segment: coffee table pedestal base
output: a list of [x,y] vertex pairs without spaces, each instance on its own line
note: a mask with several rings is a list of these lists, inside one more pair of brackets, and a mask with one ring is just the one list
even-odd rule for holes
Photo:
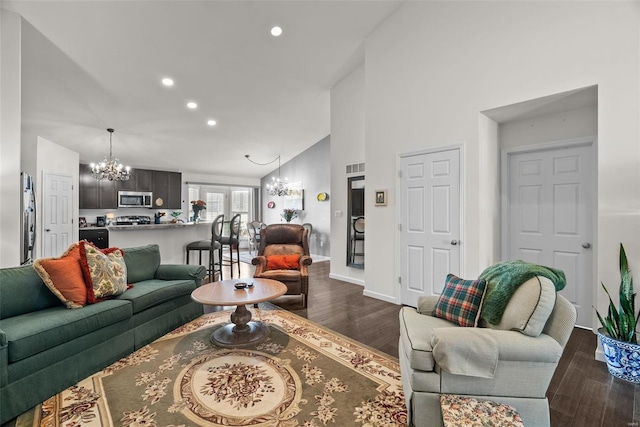
[[219,346],[229,348],[238,347],[258,343],[266,339],[269,334],[269,327],[258,321],[251,321],[251,312],[243,305],[238,305],[236,309],[231,315],[231,323],[216,329],[211,336],[212,343]]

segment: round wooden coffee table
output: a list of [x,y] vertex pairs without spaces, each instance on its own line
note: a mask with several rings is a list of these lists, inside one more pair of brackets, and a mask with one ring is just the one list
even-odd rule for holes
[[[213,343],[223,347],[235,347],[258,343],[266,339],[269,333],[269,328],[261,322],[251,320],[252,316],[251,312],[246,308],[246,304],[255,304],[276,298],[286,293],[287,287],[281,282],[269,279],[249,278],[242,278],[215,282],[203,285],[192,292],[191,297],[197,302],[207,305],[226,306],[233,305],[237,306],[230,319],[232,323],[219,328],[212,333],[211,338]],[[253,283],[253,286],[242,289],[236,289],[234,285],[239,283]]]

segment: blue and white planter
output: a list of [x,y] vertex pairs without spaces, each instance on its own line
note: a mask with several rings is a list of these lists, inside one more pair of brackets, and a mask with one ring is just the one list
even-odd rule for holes
[[602,327],[598,331],[606,361],[607,366],[609,373],[616,377],[636,384],[640,383],[640,344],[636,344],[620,341],[612,338],[607,335]]

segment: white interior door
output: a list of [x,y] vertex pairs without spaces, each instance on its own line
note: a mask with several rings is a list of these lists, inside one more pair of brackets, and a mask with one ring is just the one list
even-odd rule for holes
[[459,274],[460,266],[460,149],[449,150],[402,157],[401,165],[401,303],[416,307],[419,295],[437,295],[441,293],[448,273]]
[[73,196],[72,177],[46,173],[45,172],[43,182],[43,200],[41,212],[43,212],[42,224],[43,228],[43,257],[56,257],[62,254],[72,242],[73,230],[72,210]]
[[592,244],[593,230],[592,219],[594,186],[592,145],[509,154],[508,170],[508,259],[518,259],[563,270],[568,283],[561,293],[574,304],[578,313],[577,325],[591,328],[592,308]]

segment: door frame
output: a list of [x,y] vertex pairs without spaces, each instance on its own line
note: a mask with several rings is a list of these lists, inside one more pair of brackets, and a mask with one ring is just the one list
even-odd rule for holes
[[[593,170],[590,186],[593,191],[591,200],[592,234],[592,257],[591,275],[593,283],[589,284],[591,293],[592,302],[597,302],[597,289],[596,282],[598,269],[597,265],[598,253],[598,219],[597,212],[598,200],[597,185],[598,179],[597,136],[590,136],[529,145],[518,147],[505,148],[501,150],[501,183],[500,187],[501,209],[501,259],[506,260],[509,255],[509,231],[510,227],[509,212],[509,167],[511,155],[531,152],[548,151],[565,148],[584,147],[589,147],[592,155],[590,168]],[[591,323],[593,326],[595,313],[591,315]]]
[[[459,257],[461,277],[464,277],[465,271],[465,231],[464,227],[465,221],[465,210],[464,206],[465,186],[465,163],[464,143],[433,147],[396,154],[396,179],[395,192],[397,199],[395,214],[395,229],[399,231],[402,224],[402,179],[401,175],[402,169],[402,160],[405,158],[419,155],[430,154],[446,151],[457,150],[459,155],[459,201],[460,207],[459,228],[460,232],[459,243],[460,252]],[[402,285],[401,281],[402,273],[402,265],[401,260],[402,248],[401,244],[402,240],[401,236],[401,232],[395,233],[395,247],[394,274],[397,279],[397,290],[396,299],[398,304],[402,305]]]

